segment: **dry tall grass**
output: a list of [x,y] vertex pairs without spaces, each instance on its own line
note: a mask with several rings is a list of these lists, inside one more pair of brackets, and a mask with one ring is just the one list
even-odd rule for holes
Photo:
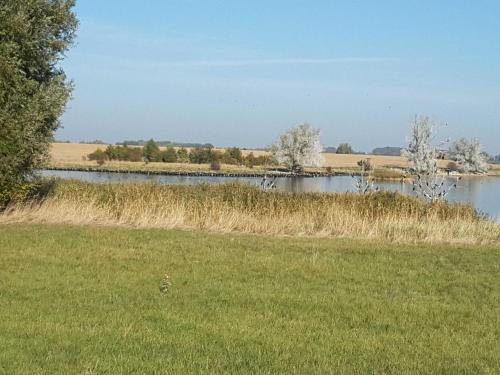
[[431,205],[413,198],[387,192],[368,195],[359,195],[352,193],[337,194],[262,192],[254,187],[236,184],[184,186],[148,184],[96,184],[73,181],[57,181],[49,196],[41,202],[10,207],[0,217],[0,223],[25,222],[112,225],[136,227],[201,229],[223,232],[239,232],[272,235],[299,235],[381,239],[393,241],[410,241],[465,243],[500,243],[500,224],[480,218],[472,206],[442,203]]

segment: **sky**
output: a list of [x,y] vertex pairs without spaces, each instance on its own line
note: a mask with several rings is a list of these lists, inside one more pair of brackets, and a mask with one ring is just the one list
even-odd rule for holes
[[411,119],[416,115],[429,115],[438,125],[438,138],[478,137],[489,153],[500,154],[500,1],[428,0],[329,1],[269,0],[238,1],[234,0],[78,0],[75,11],[80,21],[76,44],[63,61],[63,67],[76,86],[62,122],[63,128],[57,132],[57,139],[75,141],[101,139],[110,143],[134,138],[209,143],[219,146],[267,147],[287,128],[305,122],[321,129],[322,142],[326,147],[348,142],[357,150],[366,152],[380,146],[404,146]]

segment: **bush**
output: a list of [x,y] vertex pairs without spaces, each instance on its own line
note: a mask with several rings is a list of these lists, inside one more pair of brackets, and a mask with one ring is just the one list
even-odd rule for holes
[[240,149],[235,147],[234,148],[230,148],[226,149],[224,153],[222,154],[220,158],[223,163],[229,164],[240,165],[242,164],[244,159]]
[[170,146],[160,153],[161,159],[161,161],[168,163],[173,163],[177,162],[178,158],[178,155],[176,150],[171,146]]
[[114,146],[110,145],[106,148],[105,152],[110,160],[127,161],[138,162],[143,160],[143,149],[139,147],[128,147],[127,145],[123,146]]
[[106,152],[99,148],[94,152],[90,154],[87,155],[88,160],[93,161],[95,161],[100,165],[104,164],[105,161],[108,160],[108,156]]
[[210,169],[214,171],[220,171],[221,169],[221,164],[217,161],[212,161],[210,165]]
[[189,155],[188,151],[184,148],[181,148],[177,150],[177,161],[181,163],[189,163],[190,159],[189,160]]
[[190,153],[189,154],[189,160],[191,163],[200,164],[204,164],[211,163],[215,161],[219,161],[220,155],[220,154],[209,148],[202,148],[198,147],[193,149],[192,149]]
[[37,177],[35,180],[29,182],[25,182],[13,187],[9,190],[0,190],[0,209],[4,208],[9,204],[14,203],[18,203],[30,200],[39,200],[44,198],[51,192],[55,185],[55,179],[42,179]]
[[357,163],[357,165],[361,167],[364,171],[369,171],[373,170],[373,166],[370,159],[362,159],[364,160],[359,160]]

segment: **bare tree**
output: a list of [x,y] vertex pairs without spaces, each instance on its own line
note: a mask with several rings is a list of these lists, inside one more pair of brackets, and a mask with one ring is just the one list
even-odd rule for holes
[[[416,194],[418,196],[430,202],[436,202],[441,200],[445,200],[447,196],[451,191],[457,187],[457,182],[451,183],[442,175],[438,175],[437,172],[434,172],[429,174],[423,175],[418,174],[416,179],[413,183],[413,190]],[[457,181],[461,179],[460,176]]]
[[260,186],[262,191],[270,191],[277,188],[275,183],[276,181],[276,176],[272,179],[268,179],[267,175],[264,175],[263,179],[261,181]]
[[449,151],[453,160],[460,164],[464,172],[469,173],[484,173],[488,171],[489,167],[487,160],[487,156],[483,153],[481,145],[478,139],[471,139],[470,141],[464,138],[461,138],[453,143]]
[[320,140],[320,130],[312,127],[307,122],[290,129],[279,137],[277,141],[272,147],[272,151],[278,163],[282,164],[288,167],[292,172],[297,173],[302,171],[304,167],[318,167],[322,165],[322,146]]
[[[355,175],[351,175],[354,181],[354,188],[356,193],[364,194],[373,193],[379,191],[379,187],[376,187],[372,181],[370,180],[369,176],[365,171],[370,169],[366,169],[367,165],[368,164],[361,161],[357,164],[361,166],[361,172],[359,176]],[[365,160],[369,162],[369,159]]]

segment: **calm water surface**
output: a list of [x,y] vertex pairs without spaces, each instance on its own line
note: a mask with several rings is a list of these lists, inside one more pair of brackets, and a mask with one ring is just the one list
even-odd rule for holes
[[[141,182],[148,181],[169,184],[223,183],[237,181],[256,185],[260,184],[261,178],[253,177],[219,177],[197,176],[171,176],[149,175],[130,173],[88,172],[64,171],[43,171],[42,175],[50,177],[70,178],[93,182]],[[476,208],[494,218],[500,221],[500,177],[466,177],[457,182],[457,189],[451,191],[448,197],[448,201],[459,202],[471,202]],[[278,190],[292,192],[345,192],[354,190],[353,179],[349,176],[335,176],[331,177],[299,178],[283,177],[275,179]],[[403,184],[391,181],[376,182],[381,189],[400,192],[409,195],[413,194],[411,184]],[[456,182],[456,177],[450,177],[450,182]]]

